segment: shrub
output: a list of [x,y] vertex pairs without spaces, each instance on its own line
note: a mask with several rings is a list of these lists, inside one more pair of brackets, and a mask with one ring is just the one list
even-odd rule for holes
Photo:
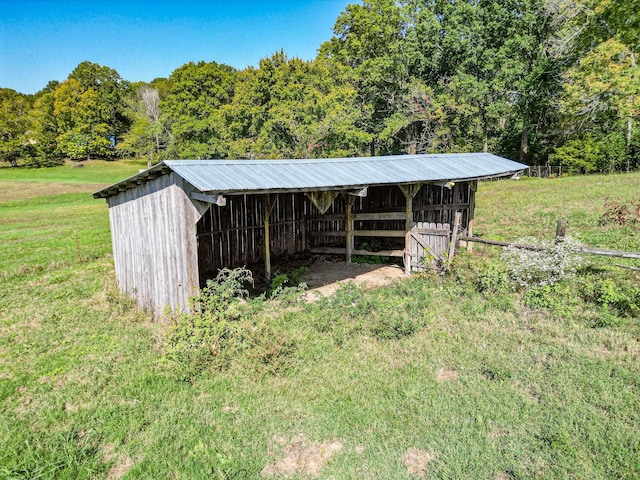
[[301,277],[308,271],[308,267],[302,266],[288,273],[277,273],[271,280],[268,291],[268,296],[272,298],[278,297],[280,298],[296,294],[305,291],[307,287],[306,283],[301,283]]
[[628,205],[620,200],[616,199],[608,198],[604,204],[605,211],[599,223],[603,225],[607,224],[628,225],[634,226],[635,228],[640,229],[637,225],[640,224],[640,199],[636,203],[632,202]]
[[514,247],[507,247],[501,252],[501,257],[506,263],[511,283],[516,288],[521,288],[533,286],[552,285],[562,280],[568,279],[574,276],[577,268],[582,264],[582,258],[573,250],[580,244],[570,237],[566,237],[563,242],[555,243],[528,238],[521,239],[516,242],[530,245],[540,248],[540,250],[531,250]]
[[246,342],[246,337],[251,331],[238,322],[242,314],[242,299],[248,295],[246,285],[254,282],[250,270],[242,268],[232,270],[228,269],[220,270],[216,279],[207,281],[207,287],[203,289],[200,296],[192,298],[190,305],[190,313],[183,312],[170,317],[165,342],[165,352],[167,356],[183,365],[191,378],[201,370],[220,362],[224,351],[231,349],[241,349]]
[[617,312],[622,315],[633,317],[640,317],[640,287],[628,285],[623,283],[616,282],[611,278],[596,278],[589,276],[584,281],[581,287],[582,296],[585,301],[596,304]]
[[504,262],[484,260],[475,267],[476,272],[475,285],[476,289],[481,292],[496,293],[502,293],[510,290],[509,279],[509,272]]

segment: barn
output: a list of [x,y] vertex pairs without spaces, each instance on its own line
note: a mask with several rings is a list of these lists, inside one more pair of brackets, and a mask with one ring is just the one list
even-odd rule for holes
[[[158,318],[168,305],[173,311],[187,308],[190,297],[223,267],[263,264],[266,275],[270,276],[272,259],[304,252],[344,255],[345,261],[350,262],[352,255],[372,255],[403,257],[406,272],[422,268],[426,257],[433,261],[438,238],[447,237],[457,211],[461,213],[460,227],[472,234],[477,183],[481,179],[511,176],[525,169],[525,165],[488,153],[432,154],[301,160],[178,160],[166,161],[93,194],[95,198],[105,198],[108,204],[116,277],[120,291],[134,298],[139,306],[152,310]],[[436,238],[436,244],[426,242],[420,235]]]

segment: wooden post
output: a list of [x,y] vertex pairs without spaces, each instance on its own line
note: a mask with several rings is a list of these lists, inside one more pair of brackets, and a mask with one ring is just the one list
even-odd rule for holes
[[354,238],[353,233],[354,227],[352,213],[352,205],[355,199],[355,196],[346,193],[345,198],[346,205],[345,222],[346,252],[346,263],[351,263],[351,258],[354,246]]
[[[474,180],[469,183],[469,205],[467,225],[467,233],[469,237],[473,237],[473,232],[475,212],[475,199],[478,186],[478,180]],[[469,242],[466,245],[468,251],[473,251],[473,243]]]
[[265,194],[264,211],[264,250],[265,272],[265,276],[267,280],[271,280],[271,269],[270,246],[269,218],[275,204],[276,198],[277,198],[275,194],[272,199],[270,194]]
[[422,185],[418,182],[417,184],[401,185],[399,187],[403,193],[406,201],[405,212],[405,246],[404,251],[405,273],[408,276],[411,272],[411,229],[413,225],[413,211],[412,206],[414,197],[420,189]]
[[453,230],[451,236],[447,261],[446,264],[446,269],[449,270],[455,253],[455,248],[458,238],[458,232],[461,222],[462,214],[460,211],[456,211],[455,218],[453,226]]
[[557,244],[563,242],[565,238],[567,226],[567,220],[565,219],[559,219],[557,222],[556,232],[555,243]]

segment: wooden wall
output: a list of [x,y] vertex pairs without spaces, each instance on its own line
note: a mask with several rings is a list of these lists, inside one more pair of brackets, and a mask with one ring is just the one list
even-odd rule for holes
[[194,226],[207,205],[190,199],[191,186],[173,172],[123,191],[116,195],[107,198],[111,227],[114,263],[117,281],[121,292],[133,297],[141,307],[154,311],[155,317],[160,317],[166,306],[170,306],[173,310],[187,308],[189,298],[198,286],[197,247]]
[[[198,266],[200,274],[200,283],[203,287],[207,279],[215,277],[219,269],[226,267],[235,267],[248,265],[259,262],[264,259],[264,226],[266,195],[261,194],[251,195],[226,195],[227,202],[225,207],[212,205],[197,224],[198,258]],[[294,254],[305,250],[305,219],[311,205],[309,200],[301,193],[281,193],[272,197],[275,201],[270,217],[270,241],[271,255],[275,257]]]

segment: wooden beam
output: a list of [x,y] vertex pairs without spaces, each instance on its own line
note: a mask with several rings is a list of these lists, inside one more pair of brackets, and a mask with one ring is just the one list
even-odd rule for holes
[[405,197],[405,231],[404,235],[405,239],[405,244],[404,248],[405,252],[404,259],[405,257],[405,274],[409,275],[411,271],[411,253],[410,249],[411,245],[411,229],[413,225],[413,199],[420,189],[423,184],[417,183],[414,184],[398,185]]
[[368,193],[368,187],[363,187],[365,188],[348,190],[347,193],[349,196],[362,197],[366,197]]
[[462,218],[462,213],[458,211],[455,214],[453,229],[451,236],[448,255],[446,265],[446,269],[450,270],[451,265],[455,252],[456,242],[457,244],[458,232],[461,224]]
[[[387,220],[403,220],[405,216],[404,210],[399,212],[354,213],[352,213],[352,219],[355,221],[364,221]],[[325,221],[344,220],[344,214],[326,214],[324,215],[315,215],[306,217],[307,220],[318,221]]]
[[352,206],[354,201],[356,197],[355,195],[347,194],[345,197],[346,206],[345,211],[345,225],[346,247],[346,263],[351,264],[351,257],[354,246],[354,222],[352,216]]
[[[475,199],[478,186],[478,180],[473,181],[469,182],[469,202],[467,222],[467,234],[469,237],[473,237],[473,231],[475,219]],[[473,248],[473,243],[467,245],[467,248],[470,252]]]
[[380,212],[378,213],[357,213],[352,215],[353,221],[366,221],[389,220],[401,220],[405,218],[405,212]]
[[310,199],[314,206],[323,214],[330,208],[333,203],[339,192],[335,190],[322,190],[324,191],[319,191],[305,192],[306,196]]
[[555,243],[563,242],[565,238],[566,234],[567,224],[567,220],[565,219],[560,219],[557,221],[556,232]]
[[[400,258],[404,256],[404,250],[390,250],[378,251],[358,250],[354,249],[352,252],[352,255],[380,256],[389,257],[400,257]],[[311,253],[318,254],[325,254],[344,255],[346,252],[346,248],[340,247],[314,247],[307,250]]]
[[487,239],[482,238],[478,237],[464,236],[459,236],[459,240],[468,242],[485,244],[497,246],[507,247],[512,246],[523,249],[534,251],[542,251],[547,250],[544,248],[531,245],[521,244],[515,244],[510,242],[506,242]]
[[[597,248],[585,246],[581,246],[570,249],[574,252],[600,256],[604,256],[621,258],[640,259],[640,252],[630,252]],[[485,239],[477,237],[462,236],[458,239],[470,242],[481,243],[490,245],[506,247],[512,247],[535,251],[541,251],[550,250],[550,248],[539,247],[523,244],[518,244],[493,240]]]
[[271,279],[271,269],[270,246],[270,242],[269,219],[277,198],[277,195],[266,194],[264,201],[264,250],[265,272],[265,276],[268,281]]
[[392,237],[399,238],[405,236],[405,231],[401,230],[353,230],[352,233],[354,237],[375,237],[388,238]]
[[198,192],[192,192],[190,196],[196,200],[201,201],[219,206],[226,206],[226,198],[221,195],[209,195]]

